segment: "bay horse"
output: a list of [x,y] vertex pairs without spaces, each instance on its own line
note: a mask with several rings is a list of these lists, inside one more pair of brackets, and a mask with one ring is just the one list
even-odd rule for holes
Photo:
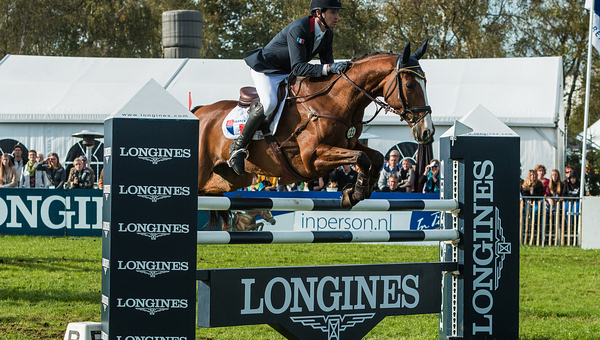
[[[198,195],[220,195],[251,185],[253,174],[260,174],[271,177],[278,177],[282,185],[316,178],[326,175],[343,164],[354,164],[359,175],[355,185],[344,189],[342,193],[342,207],[349,208],[361,200],[369,198],[384,163],[384,155],[358,142],[363,128],[364,109],[373,101],[383,110],[397,114],[412,127],[411,133],[417,142],[426,143],[431,139],[435,131],[431,118],[431,110],[428,105],[425,84],[425,76],[418,61],[426,51],[427,41],[414,54],[410,55],[410,43],[406,45],[401,55],[386,53],[376,53],[351,60],[343,73],[317,78],[298,78],[290,81],[288,98],[274,137],[281,146],[271,149],[265,140],[253,140],[248,148],[249,156],[245,162],[246,173],[240,176],[227,166],[231,141],[222,133],[222,123],[227,114],[236,106],[237,101],[221,101],[210,105],[197,107],[192,111],[199,120],[199,154]],[[282,156],[290,164],[286,167],[278,163]],[[383,97],[383,102],[376,97]],[[282,152],[277,155],[277,148]]]
[[223,221],[221,230],[226,231],[262,231],[263,227],[265,223],[256,221],[259,216],[266,222],[273,225],[277,222],[269,210],[248,210],[246,211],[232,210],[228,220]]

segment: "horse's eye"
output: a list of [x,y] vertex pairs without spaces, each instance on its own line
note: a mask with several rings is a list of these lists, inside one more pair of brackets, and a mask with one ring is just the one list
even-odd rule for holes
[[406,83],[406,85],[405,85],[408,90],[414,90],[415,88],[415,84],[412,82],[408,82],[410,83]]

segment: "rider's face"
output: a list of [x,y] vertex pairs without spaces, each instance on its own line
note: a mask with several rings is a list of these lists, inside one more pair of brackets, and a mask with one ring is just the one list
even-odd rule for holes
[[333,29],[336,27],[339,17],[339,9],[327,9],[326,11],[322,12],[322,16],[325,21],[325,22],[329,28]]

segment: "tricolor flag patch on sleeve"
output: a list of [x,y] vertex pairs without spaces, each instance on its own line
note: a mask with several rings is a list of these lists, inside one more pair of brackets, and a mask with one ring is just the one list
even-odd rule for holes
[[297,38],[297,42],[300,44],[304,44],[305,40],[301,38]]

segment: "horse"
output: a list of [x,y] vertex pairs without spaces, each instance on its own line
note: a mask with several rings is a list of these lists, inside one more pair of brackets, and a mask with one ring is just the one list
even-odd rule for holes
[[273,225],[277,222],[273,217],[270,211],[266,210],[252,210],[244,211],[232,210],[230,215],[228,221],[223,220],[222,227],[222,231],[262,231],[263,227],[265,223],[260,221],[258,224],[256,220],[258,216],[261,216],[264,221],[269,223],[269,224]]
[[227,165],[231,141],[224,136],[221,125],[226,115],[237,105],[237,101],[221,101],[210,105],[196,107],[192,112],[199,120],[199,134],[198,195],[220,195],[251,185],[253,174],[278,177],[281,185],[322,177],[343,164],[354,164],[358,174],[357,183],[342,190],[342,208],[350,208],[362,200],[369,198],[385,160],[381,153],[362,144],[359,140],[364,125],[363,118],[365,108],[373,101],[379,106],[378,113],[382,110],[397,114],[412,127],[411,133],[417,142],[424,143],[430,141],[435,132],[431,117],[431,110],[427,101],[425,76],[418,62],[425,52],[428,43],[426,42],[411,56],[409,42],[404,48],[402,54],[374,53],[352,59],[342,74],[316,78],[291,78],[288,85],[289,95],[273,138],[278,142],[276,147],[271,146],[264,140],[253,140],[248,148],[249,156],[245,162],[246,173],[239,176]]

